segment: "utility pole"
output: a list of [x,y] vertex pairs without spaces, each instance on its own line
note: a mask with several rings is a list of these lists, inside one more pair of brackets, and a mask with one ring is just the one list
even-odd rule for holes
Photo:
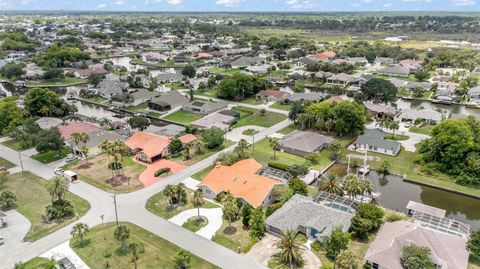
[[118,223],[118,216],[117,205],[116,198],[116,194],[114,191],[114,196],[113,194],[114,200],[115,213],[116,223],[117,228],[119,224]]
[[255,148],[254,150],[255,138],[255,130],[252,136],[252,149],[254,152]]

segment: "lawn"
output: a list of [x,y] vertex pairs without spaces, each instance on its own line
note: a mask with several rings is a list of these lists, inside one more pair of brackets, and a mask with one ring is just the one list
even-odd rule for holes
[[169,159],[175,162],[186,166],[190,166],[206,158],[207,158],[216,153],[235,144],[236,143],[230,140],[225,140],[223,144],[223,145],[220,146],[212,149],[205,148],[205,150],[201,153],[198,154],[194,152],[192,158],[188,160],[184,160],[184,155],[185,150],[183,150],[181,154],[177,157]]
[[323,150],[318,154],[317,163],[313,164],[308,164],[306,158],[285,152],[276,151],[276,157],[277,158],[273,159],[273,151],[270,146],[268,139],[264,139],[254,145],[254,149],[251,154],[254,159],[263,164],[266,165],[270,162],[277,162],[289,165],[300,164],[305,164],[313,169],[321,171],[325,168],[332,162],[330,158],[330,150]]
[[[193,190],[187,189],[187,204],[173,208],[169,206],[167,197],[161,192],[160,192],[149,198],[146,204],[146,209],[154,214],[163,218],[168,219],[176,215],[181,212],[189,209],[193,209],[194,207],[191,201]],[[216,208],[220,206],[210,202],[204,199],[204,203],[201,208]]]
[[192,232],[196,232],[200,230],[201,228],[205,227],[208,223],[208,219],[200,217],[201,218],[193,217],[192,217],[183,224],[182,227]]
[[243,103],[253,105],[258,105],[266,103],[262,100],[260,100],[256,98],[250,97],[251,98],[246,98],[241,101]]
[[11,168],[15,166],[16,165],[12,163],[7,160],[6,160],[2,158],[0,158],[0,167],[2,167],[7,168],[5,169]]
[[201,115],[190,112],[189,111],[179,110],[163,118],[165,120],[175,122],[180,124],[187,125],[191,124],[192,122],[201,118],[203,117]]
[[173,82],[175,83],[171,83],[164,86],[166,86],[173,90],[185,89],[186,87],[181,84],[183,83],[177,82]]
[[240,113],[240,119],[233,126],[233,128],[236,128],[244,126],[253,126],[251,125],[257,126],[264,127],[268,128],[286,119],[288,117],[282,114],[266,111],[264,115],[261,115],[260,110],[242,107],[235,107],[231,109]]
[[278,132],[278,133],[286,135],[296,130],[297,130],[297,128],[295,124],[292,124],[288,126]]
[[434,125],[427,125],[419,127],[413,126],[409,128],[409,131],[415,133],[427,135],[431,135]]
[[226,76],[231,76],[235,74],[240,73],[240,71],[236,69],[227,68],[229,69],[227,69],[215,67],[211,67],[209,70],[210,73],[212,74]]
[[281,102],[277,102],[273,104],[269,107],[273,109],[278,109],[288,111],[290,111],[292,106],[289,104],[285,104]]
[[216,233],[211,240],[236,252],[240,251],[243,253],[247,253],[251,248],[258,241],[251,238],[248,230],[244,228],[241,220],[237,220],[233,222],[230,228],[227,220],[224,220],[222,225],[220,229]]
[[[43,223],[42,214],[43,214],[47,205],[51,204],[51,198],[47,189],[47,181],[40,178],[28,172],[0,177],[0,189],[7,189],[13,192],[17,199],[17,203],[16,210],[30,220],[31,224],[30,230],[25,237],[24,240],[29,241],[35,241],[59,229],[76,220],[76,217],[61,222]],[[89,210],[90,206],[87,201],[69,192],[66,196],[67,200],[71,201],[76,213],[81,217]]]
[[[131,259],[131,254],[128,252],[123,254],[120,248],[121,244],[114,236],[115,225],[112,223],[92,228],[86,238],[87,243],[82,246],[72,241],[70,244],[72,248],[85,263],[91,268],[134,268]],[[140,253],[138,263],[138,268],[146,269],[169,268],[174,268],[172,258],[181,248],[135,225],[129,223],[125,223],[130,231],[130,236],[126,243],[128,244],[135,242],[142,246],[145,251]],[[213,265],[203,260],[196,256],[192,255],[191,259],[190,268],[198,268],[203,269],[218,268]]]
[[74,77],[65,77],[64,79],[54,80],[49,80],[37,82],[29,82],[26,87],[46,87],[53,86],[57,87],[64,86],[62,87],[68,86],[72,86],[77,85],[84,84],[88,83],[88,80]]
[[73,170],[79,175],[80,179],[90,184],[106,191],[129,192],[143,188],[143,184],[139,180],[139,175],[145,170],[146,166],[127,157],[122,161],[124,174],[130,179],[122,185],[114,187],[106,181],[112,177],[112,171],[107,167],[110,161],[108,156],[105,153],[88,158],[89,166],[84,168],[78,160],[70,164],[65,166],[65,168]]
[[209,88],[201,89],[197,89],[195,92],[195,94],[197,94],[209,97],[214,97],[218,96],[216,94],[217,92],[215,88],[211,88],[211,87]]
[[213,169],[214,165],[211,165],[196,173],[191,176],[192,178],[200,181]]
[[67,155],[71,153],[71,149],[66,147],[64,147],[60,150],[56,151],[49,151],[41,153],[38,153],[32,156],[32,159],[34,159],[40,162],[45,163],[50,163],[64,158],[68,156]]
[[12,139],[2,142],[2,144],[16,151],[22,151],[27,149],[29,148],[24,148],[18,140],[14,139]]
[[147,109],[148,107],[148,102],[143,102],[145,103],[142,103],[136,106],[131,106],[126,108],[126,110],[133,112],[136,112]]
[[408,136],[397,134],[396,133],[394,137],[393,134],[388,133],[386,137],[388,139],[397,141],[401,141],[408,140],[409,138]]
[[44,268],[49,260],[45,258],[40,257],[36,257],[24,263],[22,263],[17,267],[14,268],[18,269],[35,269]]

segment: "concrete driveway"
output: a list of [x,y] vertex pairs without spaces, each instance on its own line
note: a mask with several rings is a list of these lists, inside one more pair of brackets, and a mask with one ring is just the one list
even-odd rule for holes
[[31,224],[29,220],[21,214],[15,210],[10,210],[4,213],[8,216],[3,219],[8,225],[4,228],[0,228],[0,235],[5,238],[5,243],[2,245],[0,245],[0,253],[2,248],[11,248],[20,247],[26,244],[23,239],[28,232],[31,226]]
[[63,243],[46,252],[39,256],[41,257],[49,259],[53,258],[54,259],[58,261],[64,258],[68,258],[73,264],[75,267],[75,269],[90,269],[76,253],[71,249],[69,245],[70,241],[67,241]]
[[240,141],[242,139],[246,139],[250,137],[252,136],[250,135],[244,135],[243,132],[247,130],[252,129],[256,131],[256,132],[260,132],[266,129],[266,128],[258,126],[241,126],[243,127],[236,128],[226,134],[226,138],[229,140],[236,142]]
[[[221,208],[209,208],[211,209],[204,208],[200,208],[200,215],[208,219],[208,224],[195,233],[205,238],[210,240],[213,236],[221,227],[223,222],[222,217],[223,213]],[[181,226],[189,219],[193,217],[197,217],[198,213],[197,208],[186,210],[169,219],[170,221],[179,226]]]

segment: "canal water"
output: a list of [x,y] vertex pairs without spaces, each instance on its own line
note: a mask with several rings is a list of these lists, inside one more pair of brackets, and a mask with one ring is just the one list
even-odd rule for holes
[[[367,177],[373,183],[375,191],[381,193],[380,197],[377,201],[379,205],[388,209],[404,213],[406,212],[405,207],[409,201],[414,201],[435,207],[447,210],[447,218],[454,219],[470,225],[471,231],[480,230],[480,199],[476,199],[471,197],[458,194],[434,188],[407,182],[400,177],[391,175],[385,177],[372,170]],[[340,164],[336,164],[328,171],[333,171],[340,174],[346,174],[346,165]]]
[[431,110],[436,111],[447,112],[450,114],[472,115],[476,115],[480,113],[480,109],[466,107],[466,106],[457,105],[451,104],[453,105],[440,104],[432,103],[427,101],[411,100],[404,100],[400,99],[396,101],[398,109],[408,109]]

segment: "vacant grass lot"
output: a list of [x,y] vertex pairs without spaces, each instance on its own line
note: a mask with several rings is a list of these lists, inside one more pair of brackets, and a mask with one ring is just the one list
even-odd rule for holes
[[[168,201],[167,197],[161,192],[157,193],[148,200],[146,206],[147,210],[148,210],[154,214],[163,218],[168,219],[174,216],[183,211],[195,208],[191,202],[192,194],[193,190],[187,189],[187,204],[173,208],[170,207]],[[210,202],[204,199],[204,204],[200,207],[205,208],[216,208],[220,206]]]
[[[115,223],[110,223],[103,226],[99,226],[92,228],[86,238],[87,245],[81,246],[72,241],[70,244],[72,248],[87,265],[91,268],[105,268],[108,262],[108,268],[133,268],[131,257],[131,252],[123,253],[120,248],[122,243],[114,238]],[[144,252],[139,254],[138,268],[143,269],[175,268],[171,258],[181,249],[177,246],[135,225],[129,223],[125,223],[130,230],[130,237],[127,241],[127,245],[133,242],[140,244],[144,248]],[[208,269],[217,267],[203,260],[196,256],[192,255],[191,259],[190,268]]]
[[73,170],[80,176],[80,179],[103,190],[112,192],[114,190],[117,192],[129,192],[143,188],[143,184],[139,180],[139,175],[145,170],[146,166],[134,161],[128,157],[125,158],[122,164],[124,173],[129,179],[127,182],[120,186],[114,187],[106,181],[112,177],[112,170],[107,167],[110,161],[106,153],[88,158],[89,167],[82,167],[81,162],[77,160],[66,166],[66,168]]
[[[43,214],[47,205],[51,204],[51,198],[47,189],[47,181],[40,178],[28,172],[0,177],[0,189],[6,189],[13,192],[17,199],[17,203],[16,210],[30,220],[31,224],[31,227],[24,239],[27,241],[35,241],[59,229],[76,220],[76,218],[69,219],[62,222],[44,223],[42,217]],[[67,200],[71,201],[74,208],[79,217],[83,215],[89,210],[90,206],[87,201],[69,192],[66,197]]]
[[222,225],[220,229],[216,233],[211,240],[217,243],[234,251],[240,251],[246,254],[251,248],[258,241],[251,238],[248,230],[244,228],[241,220],[235,220],[232,224],[230,228],[227,220],[224,220]]
[[71,153],[71,149],[66,147],[65,147],[60,150],[56,151],[49,151],[40,153],[36,153],[38,154],[32,156],[32,159],[34,159],[40,162],[45,163],[50,163],[64,158],[68,156],[67,155]]
[[233,128],[236,128],[244,126],[249,126],[254,125],[268,128],[282,121],[288,117],[282,114],[266,111],[264,115],[261,115],[260,110],[242,107],[235,107],[231,109],[240,113],[240,119],[233,126]]
[[189,125],[190,124],[194,121],[199,119],[202,118],[202,115],[197,114],[187,111],[179,110],[163,118],[163,119],[181,124],[185,125]]

